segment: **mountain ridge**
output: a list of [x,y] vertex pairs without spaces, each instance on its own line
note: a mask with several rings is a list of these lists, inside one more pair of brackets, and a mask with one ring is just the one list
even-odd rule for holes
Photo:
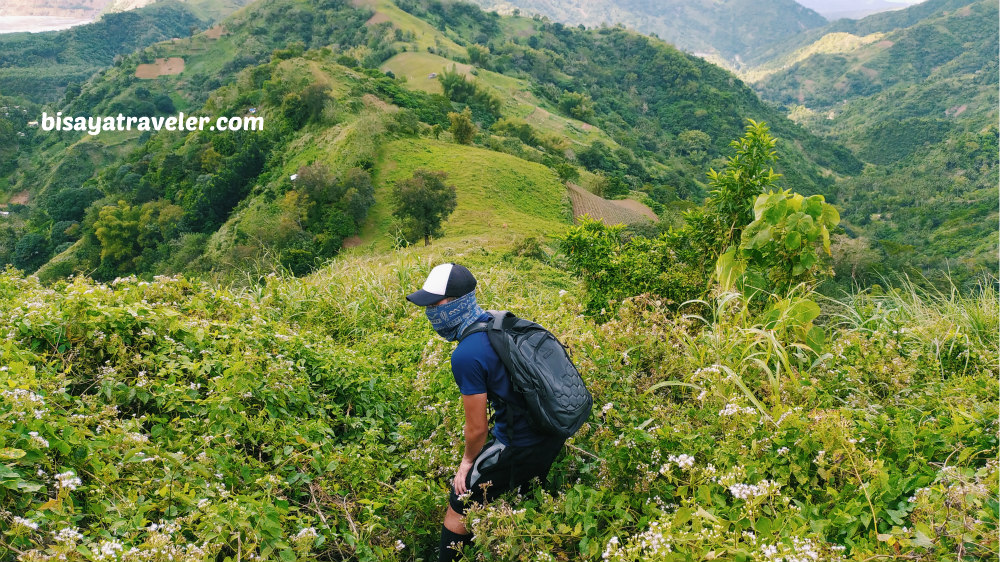
[[627,0],[623,2],[567,0],[534,1],[520,0],[474,0],[486,9],[499,9],[509,13],[516,9],[529,13],[537,13],[567,24],[581,24],[591,27],[621,24],[647,34],[651,33],[685,51],[709,57],[728,66],[739,65],[774,37],[798,32],[825,25],[827,20],[814,11],[791,0],[768,0],[764,2],[745,0],[732,0],[694,3],[675,0],[664,2],[653,2],[646,0]]

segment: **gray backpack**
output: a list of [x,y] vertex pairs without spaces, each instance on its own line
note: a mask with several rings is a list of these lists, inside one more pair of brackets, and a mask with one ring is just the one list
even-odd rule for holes
[[[588,420],[592,406],[592,398],[580,374],[572,362],[564,346],[548,330],[533,322],[519,318],[507,311],[490,310],[491,321],[471,324],[460,336],[460,340],[473,333],[486,332],[492,346],[504,364],[511,379],[513,390],[525,398],[526,410],[504,400],[509,417],[514,410],[527,415],[533,428],[541,433],[566,438],[573,435]],[[509,420],[508,427],[514,427]]]

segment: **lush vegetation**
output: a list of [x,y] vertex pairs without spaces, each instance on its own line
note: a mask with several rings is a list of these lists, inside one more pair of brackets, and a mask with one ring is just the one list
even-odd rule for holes
[[[862,162],[784,119],[730,75],[653,40],[618,29],[584,30],[523,18],[503,19],[462,3],[376,2],[374,12],[337,1],[271,0],[228,20],[229,35],[160,44],[124,58],[59,105],[71,111],[164,110],[163,94],[178,108],[214,115],[263,115],[264,132],[121,135],[81,141],[21,131],[22,116],[0,121],[4,197],[27,191],[32,205],[7,204],[0,234],[0,257],[24,269],[0,273],[0,560],[427,560],[436,548],[448,485],[462,446],[462,408],[447,359],[451,346],[435,336],[420,309],[403,300],[438,262],[459,261],[477,273],[483,306],[506,308],[548,326],[569,346],[595,397],[595,414],[557,459],[550,487],[474,509],[467,521],[478,537],[467,560],[914,559],[995,560],[998,556],[998,296],[995,278],[984,278],[975,290],[939,292],[903,282],[829,298],[814,291],[832,271],[866,271],[875,258],[837,237],[839,199],[858,205],[861,189],[833,195],[834,175],[858,175]],[[588,222],[570,228],[562,180],[589,180],[611,195],[642,191],[664,211],[683,197],[690,211],[663,232]],[[392,217],[391,191],[442,178],[457,194],[453,210],[432,246],[412,245],[406,223]],[[995,175],[996,132],[969,130],[945,167]],[[137,63],[184,53],[187,74],[139,83],[133,76]],[[424,88],[379,69],[390,60],[444,63]],[[225,274],[226,282],[159,273]],[[343,241],[357,233],[363,246],[343,253]]]
[[96,72],[111,65],[116,59],[157,42],[191,35],[192,30],[206,26],[206,22],[198,18],[181,2],[166,0],[135,10],[106,14],[98,21],[60,32],[0,34],[0,93],[9,96],[19,96],[38,103],[53,102],[62,98],[65,91],[72,95],[80,92],[80,85]]
[[841,142],[868,164],[862,174],[837,183],[836,200],[841,206],[851,244],[867,247],[852,259],[856,282],[870,284],[877,275],[898,269],[938,279],[943,271],[951,269],[951,280],[963,286],[975,285],[982,271],[997,271],[997,134],[998,34],[993,22],[998,16],[995,2],[934,0],[897,12],[882,14],[851,23],[839,22],[823,31],[857,34],[862,43],[856,47],[815,53],[756,84],[763,96],[794,108],[793,113],[809,129]]
[[[227,272],[236,264],[279,263],[297,273],[307,272],[338,252],[343,241],[363,230],[365,211],[383,184],[378,166],[386,142],[402,138],[442,139],[483,147],[551,168],[561,180],[580,181],[606,197],[640,197],[667,216],[705,194],[704,170],[742,126],[738,115],[762,116],[793,140],[779,168],[796,188],[808,194],[830,191],[833,181],[821,167],[857,172],[858,162],[844,150],[816,139],[759,102],[752,92],[722,71],[652,40],[621,30],[586,31],[530,20],[535,33],[526,38],[506,32],[501,18],[470,6],[407,2],[375,7],[389,22],[366,24],[373,11],[336,0],[314,3],[285,0],[260,5],[229,18],[220,33],[158,44],[129,55],[64,97],[59,107],[67,114],[168,115],[175,111],[231,116],[254,114],[267,120],[265,132],[203,133],[103,134],[98,138],[28,131],[7,164],[6,191],[30,195],[31,204],[26,213],[2,224],[1,260],[40,274],[45,281],[80,271],[105,281],[128,273]],[[442,64],[430,92],[374,68],[420,49]],[[336,201],[294,188],[289,178],[314,163],[326,166],[331,183],[344,188]],[[173,55],[186,59],[182,74],[141,81],[133,74],[137,65]],[[631,80],[635,85],[623,101],[619,84]],[[457,172],[431,162],[427,169]],[[673,87],[662,88],[662,77],[671,77]],[[372,177],[369,184],[352,167]]]
[[568,344],[598,403],[593,416],[556,462],[550,489],[472,510],[469,521],[479,541],[467,554],[491,560],[579,559],[645,560],[810,558],[864,560],[873,556],[987,561],[997,556],[997,292],[992,284],[973,295],[922,293],[915,289],[869,292],[821,302],[824,313],[815,319],[827,342],[819,351],[798,345],[789,324],[802,319],[798,311],[777,324],[756,313],[739,293],[716,293],[694,307],[665,307],[654,297],[628,297],[612,320],[598,325],[584,317],[579,284],[543,246],[532,257],[498,239],[471,246],[453,239],[430,247],[341,259],[308,279],[263,276],[242,287],[219,287],[181,278],[123,279],[104,285],[80,278],[46,287],[11,272],[0,275],[2,353],[0,417],[0,558],[31,560],[340,560],[427,560],[435,548],[449,480],[461,450],[461,407],[447,361],[450,345],[435,337],[421,312],[403,299],[440,260],[457,259],[477,272],[485,306],[509,308],[548,326]]

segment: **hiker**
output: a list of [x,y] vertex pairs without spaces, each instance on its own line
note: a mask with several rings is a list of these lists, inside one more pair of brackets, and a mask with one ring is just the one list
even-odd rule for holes
[[[440,538],[439,561],[451,561],[457,558],[459,545],[469,545],[473,537],[462,520],[469,503],[489,501],[516,487],[524,494],[533,477],[545,482],[551,465],[563,446],[566,437],[545,435],[534,430],[525,415],[513,415],[509,403],[524,413],[524,399],[512,389],[511,381],[503,362],[492,346],[485,330],[461,337],[464,331],[475,323],[488,321],[492,316],[477,305],[475,293],[476,279],[468,269],[458,264],[448,263],[434,267],[422,288],[406,297],[412,303],[425,307],[426,314],[436,332],[447,341],[461,341],[451,354],[452,372],[461,394],[465,415],[465,448],[462,460],[451,484],[452,488]],[[492,431],[487,416],[487,400],[492,406],[495,414]]]

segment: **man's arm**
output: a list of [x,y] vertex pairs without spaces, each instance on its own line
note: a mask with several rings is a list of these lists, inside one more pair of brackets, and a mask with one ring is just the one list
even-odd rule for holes
[[467,490],[465,483],[467,474],[471,468],[476,457],[484,445],[488,434],[487,403],[487,393],[470,395],[463,395],[462,399],[465,412],[465,451],[458,471],[454,480],[454,489],[457,494],[464,494]]

